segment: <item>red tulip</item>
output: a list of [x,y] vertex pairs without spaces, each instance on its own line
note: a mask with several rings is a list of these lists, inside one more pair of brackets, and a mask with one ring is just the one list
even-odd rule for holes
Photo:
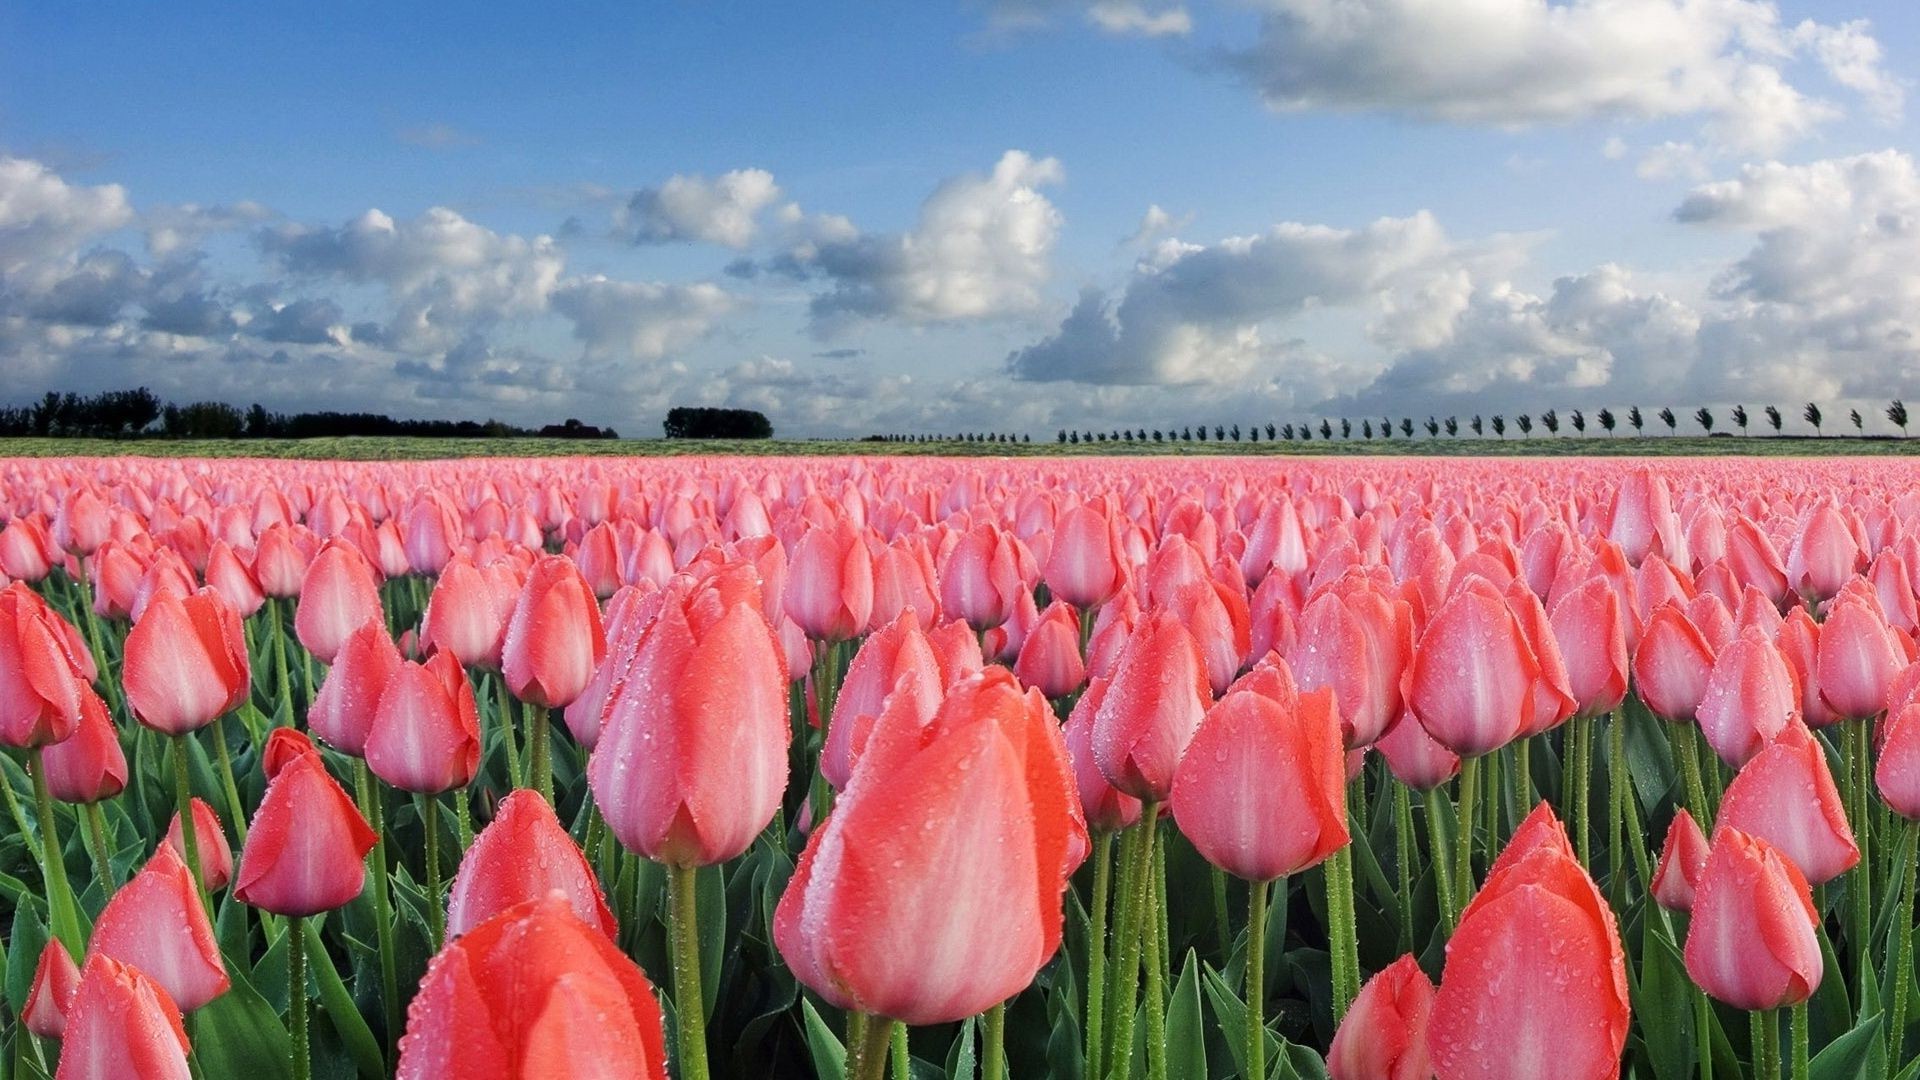
[[128,765],[104,701],[89,687],[82,686],[79,720],[71,737],[42,749],[42,763],[52,798],[69,803],[92,803],[111,798],[126,788]]
[[978,632],[1001,625],[1010,616],[1020,595],[1029,590],[1020,575],[1019,560],[1012,537],[990,523],[982,523],[967,531],[949,555],[940,576],[941,608],[947,616],[964,620]]
[[[909,539],[889,545],[875,547],[872,552],[873,597],[870,615],[870,626],[883,626],[895,620],[900,614],[911,611],[923,630],[929,630],[941,620],[938,580],[926,545]],[[781,610],[782,621],[791,622]]]
[[1331,1080],[1430,1080],[1433,1074],[1428,1047],[1429,1027],[1436,988],[1410,953],[1367,980],[1342,1020],[1328,1050],[1327,1063]]
[[1433,739],[1463,757],[1475,757],[1502,747],[1521,734],[1535,718],[1535,695],[1543,670],[1523,628],[1504,598],[1490,583],[1476,575],[1454,590],[1426,625],[1406,675],[1404,693],[1408,704]]
[[978,636],[961,620],[952,620],[934,628],[926,635],[940,671],[943,686],[951,686],[969,676],[980,672],[986,664]]
[[216,592],[204,589],[182,599],[166,593],[154,599],[126,639],[123,683],[128,704],[142,723],[166,735],[182,735],[204,726],[242,704],[249,691],[251,677],[244,636],[238,616]]
[[377,776],[397,789],[429,795],[466,786],[477,773],[481,751],[475,695],[463,668],[451,653],[438,653],[424,664],[403,661],[389,678],[377,704],[364,750],[367,764]]
[[67,1010],[67,1022],[55,1080],[190,1080],[188,1057],[190,1045],[182,1024],[179,1009],[159,983],[136,967],[96,954],[90,954]]
[[1636,469],[1621,481],[1617,489],[1608,522],[1608,537],[1620,545],[1630,561],[1638,564],[1650,554],[1663,550],[1661,535],[1673,513],[1671,493],[1666,480],[1644,467]]
[[26,750],[58,743],[70,737],[79,725],[86,690],[66,645],[67,638],[54,625],[61,618],[24,584],[16,582],[0,590],[0,745]]
[[1161,608],[1145,617],[1130,637],[1094,719],[1092,736],[1095,762],[1114,787],[1143,801],[1162,802],[1170,796],[1176,769],[1211,699],[1205,668],[1194,641],[1172,612]]
[[1315,866],[1350,841],[1346,820],[1346,782],[1340,724],[1332,690],[1323,688],[1286,703],[1252,690],[1230,693],[1206,714],[1177,770],[1169,806],[1182,832],[1210,863],[1247,880],[1267,881]]
[[49,938],[42,949],[34,971],[30,990],[20,1014],[21,1024],[34,1034],[44,1038],[59,1039],[64,1036],[68,1014],[81,977],[79,968],[66,948],[57,938]]
[[549,896],[510,907],[451,940],[432,961],[410,1006],[396,1073],[399,1080],[510,1080],[533,1076],[632,1077],[666,1080],[666,1052],[659,1005],[644,974],[598,927],[581,921],[563,896]]
[[1434,1004],[1428,1042],[1434,1068],[1439,1080],[1560,1078],[1617,1078],[1630,1016],[1624,957],[1613,913],[1573,853],[1563,828],[1543,803],[1517,831],[1488,874],[1485,885],[1469,904],[1448,946],[1445,970]]
[[1864,566],[1864,557],[1845,519],[1830,500],[1818,505],[1804,518],[1787,557],[1786,570],[1788,581],[1793,590],[1812,600],[1822,600],[1836,595],[1844,584]]
[[1843,591],[1818,629],[1817,676],[1820,695],[1831,710],[1841,719],[1863,719],[1877,715],[1886,708],[1887,691],[1894,675],[1908,663],[1869,588],[1859,592]]
[[833,642],[849,639],[866,631],[873,608],[873,570],[871,554],[859,532],[845,520],[837,520],[832,527],[809,529],[790,553],[784,600],[785,611],[812,640]]
[[1114,788],[1099,770],[1093,756],[1092,735],[1095,715],[1108,688],[1107,680],[1095,677],[1075,704],[1064,729],[1064,736],[1084,818],[1093,832],[1111,832],[1131,826],[1140,819],[1143,809],[1141,801]]
[[1058,599],[1050,604],[1024,642],[1013,669],[1022,684],[1038,689],[1049,699],[1063,698],[1081,688],[1085,684],[1086,673],[1080,650],[1078,617],[1073,607]]
[[503,648],[503,670],[510,689],[517,698],[537,706],[565,707],[583,692],[607,651],[600,611],[589,587],[569,559],[550,555],[536,561],[515,603]]
[[1549,622],[1567,670],[1569,687],[1581,717],[1592,717],[1613,711],[1623,702],[1629,683],[1629,661],[1626,624],[1631,615],[1622,608],[1618,594],[1605,578],[1595,576],[1554,600]]
[[833,1004],[917,1024],[944,1023],[976,1013],[1023,990],[1060,946],[1062,905],[1075,843],[1084,844],[1071,773],[1058,729],[1038,692],[1021,692],[1008,671],[993,669],[950,690],[937,717],[924,728],[907,723],[877,725],[849,784],[831,814],[817,825],[774,916],[774,941],[798,979]]
[[316,553],[303,574],[294,624],[299,641],[315,658],[330,665],[350,634],[368,622],[382,620],[382,608],[372,566],[358,549],[341,539],[329,540]]
[[1843,719],[1833,711],[1820,691],[1818,658],[1821,629],[1804,607],[1796,607],[1782,622],[1776,643],[1795,671],[1800,691],[1800,704],[1803,718],[1810,728],[1817,729],[1833,725]]
[[843,790],[870,731],[887,702],[896,694],[908,694],[923,722],[936,712],[945,686],[933,648],[911,612],[903,612],[888,625],[866,638],[850,663],[836,699],[819,768],[835,790]]
[[265,604],[265,595],[254,573],[238,555],[224,542],[216,541],[211,549],[205,575],[206,585],[221,595],[231,609],[242,619],[251,617]]
[[609,827],[623,845],[654,860],[685,867],[721,863],[742,853],[773,817],[786,786],[790,735],[784,658],[755,598],[726,605],[720,593],[712,588],[693,593],[683,604],[670,596],[643,639],[623,683],[611,696],[600,737],[588,764],[588,781]]
[[1688,974],[1707,994],[1738,1009],[1769,1010],[1806,1001],[1818,987],[1825,969],[1816,932],[1817,918],[1808,881],[1791,859],[1764,840],[1724,826],[1718,829],[1696,892],[1683,955]]
[[1784,563],[1771,539],[1755,522],[1741,515],[1728,528],[1726,564],[1740,585],[1757,589],[1777,605],[1787,598],[1790,592]]
[[1713,647],[1680,605],[1670,602],[1659,607],[1647,621],[1633,658],[1634,681],[1641,697],[1654,714],[1671,722],[1692,722],[1704,696],[1715,658]]
[[1044,577],[1052,595],[1080,609],[1092,609],[1105,603],[1124,583],[1127,573],[1116,523],[1095,505],[1083,503],[1063,513],[1055,524],[1045,567]]
[[1875,772],[1876,785],[1887,805],[1902,817],[1920,821],[1920,704],[1910,704],[1896,712],[1892,712],[1883,724],[1881,749]]
[[351,799],[330,776],[318,755],[298,757],[270,781],[250,827],[234,883],[233,897],[249,905],[281,915],[307,916],[341,907],[360,893],[364,879],[366,853],[374,847],[376,836]]
[[1751,757],[1728,786],[1715,821],[1716,834],[1731,828],[1769,842],[1790,858],[1810,882],[1826,883],[1857,864],[1861,856],[1824,754],[1803,724],[1790,723],[1773,742]]
[[1403,708],[1401,715],[1374,746],[1386,760],[1389,770],[1398,781],[1415,791],[1429,791],[1445,783],[1459,773],[1460,757],[1435,740],[1411,712]]
[[69,552],[83,557],[91,554],[108,539],[112,529],[112,518],[107,504],[93,487],[81,484],[70,489],[62,501],[52,523],[52,537],[59,546]]
[[190,1013],[225,993],[231,984],[205,907],[187,866],[170,844],[162,844],[142,870],[108,900],[89,939],[88,957],[105,956],[140,969],[160,983],[182,1010]]
[[1780,651],[1759,629],[1749,629],[1717,656],[1696,715],[1705,740],[1730,767],[1738,769],[1798,717],[1800,692],[1794,671]]
[[0,573],[8,577],[29,582],[39,582],[51,571],[55,556],[52,543],[34,518],[17,518],[0,531]]
[[319,752],[310,739],[303,733],[294,728],[286,727],[276,727],[270,733],[261,752],[262,769],[269,782],[294,761],[303,757],[317,757]]
[[496,563],[481,569],[463,554],[448,560],[434,587],[422,627],[422,634],[436,649],[452,653],[464,666],[499,670],[508,623],[520,589],[510,564]]
[[562,894],[578,917],[617,942],[617,922],[607,906],[598,881],[581,850],[563,828],[550,804],[531,789],[518,789],[502,800],[493,822],[477,834],[460,863],[449,896],[446,929],[449,936],[463,935],[506,909],[556,893]]
[[252,569],[264,592],[269,598],[286,599],[299,596],[310,559],[296,540],[293,530],[283,525],[277,525],[261,533],[255,546]]
[[[233,856],[221,819],[211,806],[197,797],[193,797],[190,804],[194,815],[195,838],[202,882],[211,893],[226,887],[232,876]],[[177,812],[172,817],[164,842],[184,863],[186,856],[180,816]]]
[[1670,911],[1691,911],[1709,853],[1709,846],[1705,834],[1689,812],[1683,808],[1677,810],[1668,832],[1650,890],[1657,904]]
[[1361,747],[1374,744],[1401,712],[1401,679],[1414,648],[1411,607],[1376,579],[1360,571],[1350,571],[1307,603],[1297,625],[1298,636],[1288,655],[1289,664],[1302,689],[1333,688],[1346,746]]
[[307,723],[312,732],[342,753],[364,758],[382,694],[404,661],[382,622],[376,619],[363,624],[344,640],[308,712]]

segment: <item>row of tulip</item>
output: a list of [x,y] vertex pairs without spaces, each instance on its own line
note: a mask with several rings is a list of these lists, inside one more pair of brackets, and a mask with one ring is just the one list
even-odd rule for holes
[[0,463],[0,788],[13,831],[0,839],[7,1011],[0,1076],[944,1076],[1461,1078],[1759,1076],[1913,1078],[1914,896],[1920,837],[1920,501],[1903,466],[1844,463],[1315,464],[804,462],[167,463],[124,460]]

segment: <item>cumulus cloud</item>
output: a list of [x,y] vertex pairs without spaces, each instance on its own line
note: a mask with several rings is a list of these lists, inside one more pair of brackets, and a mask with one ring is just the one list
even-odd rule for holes
[[656,360],[707,335],[720,318],[734,309],[736,300],[718,286],[706,283],[687,285],[614,280],[598,275],[566,282],[553,296],[554,309],[573,321],[575,336],[583,343],[588,360],[629,359]]
[[1248,81],[1274,109],[1382,110],[1429,120],[1508,127],[1603,118],[1652,119],[1696,116],[1714,147],[1730,152],[1771,152],[1838,115],[1838,108],[1789,82],[1782,68],[1810,58],[1882,118],[1897,114],[1905,88],[1882,69],[1879,47],[1865,24],[1782,26],[1774,5],[1757,0],[1567,0],[1491,0],[1468,4],[1440,4],[1419,0],[1261,0],[1261,29],[1253,45],[1221,54],[1219,62]]
[[736,249],[748,247],[759,228],[758,215],[780,198],[782,192],[771,173],[760,169],[737,169],[712,179],[697,175],[675,175],[659,187],[639,190],[614,214],[614,230],[639,245],[681,241],[701,241]]
[[131,223],[134,215],[123,188],[118,185],[73,186],[36,160],[0,156],[0,273],[14,274],[34,263],[69,255],[83,243]]
[[1186,4],[1133,0],[995,0],[989,7],[989,25],[1002,32],[1014,32],[1050,26],[1062,12],[1079,12],[1087,23],[1106,33],[1119,36],[1162,37],[1187,35],[1192,31],[1193,21]]
[[1058,160],[1008,149],[988,174],[969,173],[943,181],[922,204],[916,226],[902,233],[862,233],[843,217],[820,217],[794,223],[806,237],[774,262],[774,268],[798,277],[824,280],[828,288],[811,301],[816,330],[829,334],[856,322],[885,319],[920,324],[1001,318],[1034,312],[1043,304],[1042,290],[1050,275],[1050,256],[1064,220],[1040,189],[1064,182],[1064,169]]
[[256,202],[243,201],[230,205],[205,206],[191,203],[150,208],[140,215],[148,252],[157,258],[164,258],[194,249],[209,235],[249,229],[275,216],[269,208]]

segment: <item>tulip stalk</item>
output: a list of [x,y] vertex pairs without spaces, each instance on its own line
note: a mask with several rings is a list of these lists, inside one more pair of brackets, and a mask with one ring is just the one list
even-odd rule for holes
[[174,761],[176,808],[180,820],[185,861],[196,886],[203,906],[211,917],[213,913],[211,898],[202,873],[196,822],[193,810],[187,747],[191,734],[172,736],[171,745]]
[[1687,795],[1688,808],[1704,831],[1711,835],[1712,812],[1706,796],[1699,759],[1699,737],[1696,723],[1682,721],[1671,725],[1670,729],[1674,739],[1674,754],[1681,764]]
[[383,801],[370,776],[370,770],[363,759],[355,758],[354,765],[356,791],[363,813],[376,837],[375,846],[371,854],[375,925],[381,969],[384,1014],[387,1038],[390,1044],[398,1039],[400,1031],[399,995]]
[[239,845],[244,848],[247,835],[246,816],[233,771],[224,725],[225,714],[214,718],[211,727],[217,751],[230,818],[234,825]]
[[1856,970],[1863,993],[1867,972],[1866,956],[1872,932],[1872,897],[1873,879],[1870,841],[1874,781],[1871,754],[1872,718],[1856,720],[1848,725],[1851,739],[1851,768],[1853,776],[1853,804],[1849,808],[1859,855],[1849,886],[1853,923],[1852,932],[1859,936],[1853,950]]
[[425,838],[425,863],[429,904],[429,921],[433,948],[437,951],[444,939],[445,904],[442,899],[442,882],[440,851],[439,800],[437,794],[422,795],[422,825]]
[[[834,705],[837,699],[839,675],[838,648],[834,642],[820,642],[815,645],[815,660],[813,670],[813,683],[819,716],[818,738],[823,752],[825,746]],[[813,763],[814,769],[810,792],[811,819],[816,825],[823,821],[832,804],[833,794],[816,757]]]
[[1245,1076],[1263,1078],[1266,1074],[1265,1051],[1265,992],[1264,959],[1269,881],[1249,881],[1249,915],[1245,961],[1246,986],[1245,997]]
[[494,673],[493,678],[496,690],[496,719],[505,748],[509,782],[515,788],[527,786],[526,775],[522,769],[513,722],[512,699],[503,673]]
[[1890,1061],[1903,1061],[1910,975],[1913,969],[1913,945],[1914,911],[1917,873],[1920,869],[1920,822],[1904,821],[1906,853],[1904,880],[1894,915],[1890,949],[1893,955],[1888,970],[1894,974],[1889,1015]]
[[895,1022],[890,1025],[890,1041],[892,1072],[891,1080],[911,1080],[911,1060],[909,1051],[907,1024]]
[[[704,1001],[700,978],[700,951],[697,921],[697,868],[668,864],[668,917],[680,1080],[706,1080],[709,1074],[706,1047]],[[891,1024],[872,1017],[864,1034],[873,1063],[861,1062],[875,1077],[882,1074],[886,1065]]]
[[1445,798],[1436,786],[1425,793],[1425,803],[1430,861],[1434,870],[1440,913],[1446,929],[1450,935],[1456,923],[1458,909],[1455,903],[1450,859],[1452,854],[1445,846],[1441,825],[1446,815]]
[[309,1050],[305,928],[306,917],[294,916],[289,919],[287,935],[289,1030],[291,1038],[291,1067],[294,1080],[310,1080],[310,1054]]
[[1777,1016],[1774,1010],[1757,1010],[1751,1012],[1752,1074],[1754,1080],[1779,1080],[1781,1065]]
[[1794,1080],[1809,1080],[1809,1021],[1807,1004],[1804,1000],[1793,1005],[1790,1011],[1792,1032],[1791,1041],[1792,1059],[1791,1074]]
[[1143,924],[1154,892],[1149,879],[1159,803],[1151,802],[1144,804],[1140,823],[1127,829],[1121,863],[1121,906],[1116,938],[1117,948],[1108,991],[1107,1052],[1102,1056],[1109,1076],[1124,1080],[1131,1074],[1133,1034],[1137,990],[1143,943],[1154,947],[1157,962],[1157,947],[1148,938]]
[[41,748],[34,748],[30,753],[29,763],[42,846],[42,866],[53,932],[74,956],[84,955],[85,944],[71,887],[67,877],[52,801],[45,774],[45,767]]
[[528,781],[549,804],[553,803],[553,794],[551,760],[550,709],[538,705],[531,707],[531,719],[528,736]]
[[1086,1038],[1085,1059],[1089,1076],[1101,1076],[1107,971],[1106,959],[1112,870],[1114,833],[1104,830],[1096,836],[1094,844],[1094,875],[1092,901],[1092,924],[1088,948],[1086,1006]]
[[1004,1001],[989,1008],[984,1015],[983,1055],[982,1070],[983,1080],[1005,1080],[1006,1072],[1005,1045],[1005,1013],[1006,1005]]
[[1593,720],[1586,717],[1575,717],[1566,724],[1563,797],[1577,854],[1583,866],[1588,864],[1590,855],[1588,815],[1591,801],[1588,789],[1591,776],[1591,741]]
[[1454,873],[1455,905],[1453,915],[1455,922],[1464,910],[1474,891],[1472,856],[1474,828],[1474,800],[1477,794],[1479,775],[1479,759],[1475,757],[1463,757],[1460,766],[1457,812],[1458,834],[1456,838]]
[[1332,1008],[1335,1025],[1343,1018],[1359,990],[1358,944],[1353,893],[1352,850],[1350,842],[1332,853],[1325,863],[1325,875],[1332,969]]
[[43,848],[35,832],[29,825],[25,810],[11,784],[6,782],[0,782],[0,794],[13,821],[18,835],[24,840],[29,856],[36,862],[41,861]]
[[893,1024],[884,1018],[860,1013],[850,1014],[845,1076],[847,1080],[882,1080],[886,1074]]
[[1414,950],[1413,908],[1415,840],[1410,789],[1404,784],[1393,782],[1396,844],[1396,865],[1403,952]]
[[102,889],[103,897],[110,897],[117,887],[113,879],[110,863],[111,852],[107,840],[104,815],[98,803],[88,803],[80,810],[86,826],[86,838],[98,882]]

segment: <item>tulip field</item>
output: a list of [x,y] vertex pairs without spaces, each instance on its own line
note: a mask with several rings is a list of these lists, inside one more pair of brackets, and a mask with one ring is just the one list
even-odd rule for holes
[[0,1080],[679,1077],[1461,1080],[1920,1079],[1914,924],[1920,808],[1920,467],[1892,459],[680,457],[376,461],[0,458]]

